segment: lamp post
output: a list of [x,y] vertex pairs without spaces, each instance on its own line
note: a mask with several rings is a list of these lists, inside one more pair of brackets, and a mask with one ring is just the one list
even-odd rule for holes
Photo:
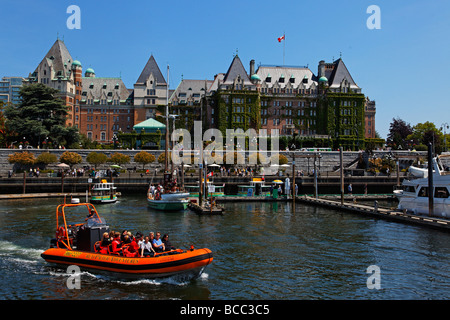
[[444,131],[444,151],[447,151],[446,136],[446,129],[449,129],[449,124],[447,123],[443,123],[442,125],[441,123],[441,127],[440,129]]

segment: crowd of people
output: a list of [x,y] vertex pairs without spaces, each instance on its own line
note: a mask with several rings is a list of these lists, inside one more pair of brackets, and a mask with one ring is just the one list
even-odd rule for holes
[[164,234],[161,239],[161,232],[150,232],[148,236],[144,236],[142,233],[138,232],[133,236],[131,232],[125,230],[121,233],[112,231],[108,233],[105,232],[101,241],[96,244],[95,248],[96,252],[106,254],[114,254],[127,257],[151,257],[158,253],[163,253],[176,249],[170,243],[168,234]]

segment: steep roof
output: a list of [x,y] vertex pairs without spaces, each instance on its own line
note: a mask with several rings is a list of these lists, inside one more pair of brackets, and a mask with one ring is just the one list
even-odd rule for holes
[[346,66],[341,58],[339,58],[339,59],[333,62],[334,67],[332,69],[329,69],[332,72],[326,72],[325,75],[328,79],[328,81],[330,88],[334,87],[338,87],[341,85],[342,81],[346,80],[350,84],[350,88],[359,88],[358,86],[353,79],[348,70]]
[[[183,79],[178,86],[171,96],[169,100],[171,101],[177,97],[180,97],[180,92],[182,95],[180,99],[185,100],[192,98],[199,101],[201,96],[206,94],[207,91],[213,82],[214,81],[208,80],[195,80]],[[193,94],[197,94],[199,96],[194,97]]]
[[[46,60],[48,65],[52,67],[55,75],[58,71],[63,71],[64,76],[71,68],[73,60],[68,50],[63,41],[58,39],[53,45],[45,56],[41,63]],[[39,70],[36,68],[36,72]]]
[[224,84],[232,84],[237,77],[240,76],[240,78],[244,81],[244,85],[253,85],[249,78],[249,77],[238,55],[235,55],[235,56],[224,78]]
[[91,97],[94,99],[104,99],[113,100],[118,98],[122,101],[128,99],[130,95],[130,93],[121,79],[122,78],[109,78],[87,77],[82,77],[82,100]]
[[[295,88],[302,84],[308,88],[314,83],[317,85],[317,80],[315,76],[309,68],[305,67],[296,67],[292,66],[288,67],[282,66],[261,66],[257,69],[256,73],[261,79],[262,83],[265,83],[268,87],[272,87],[277,81],[280,88],[284,88],[289,83]],[[271,82],[266,82],[266,80],[269,76],[271,78]],[[283,77],[284,79],[284,83],[278,80]],[[305,80],[306,83],[304,83],[304,78]]]
[[145,83],[148,79],[151,73],[154,76],[158,84],[166,84],[166,81],[159,68],[153,55],[151,55],[151,56],[147,62],[136,83]]

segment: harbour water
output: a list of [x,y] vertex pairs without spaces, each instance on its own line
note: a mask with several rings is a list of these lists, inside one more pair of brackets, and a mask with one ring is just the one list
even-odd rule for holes
[[[207,247],[214,252],[214,260],[199,279],[188,281],[173,279],[154,280],[150,279],[124,280],[92,271],[81,273],[81,289],[68,289],[67,284],[68,275],[63,270],[51,269],[40,256],[54,236],[56,206],[61,202],[57,199],[5,200],[0,203],[0,299],[26,300],[69,299],[79,300],[132,299],[246,300],[349,299],[404,299],[437,300],[450,298],[450,234],[434,229],[365,217],[311,206],[297,205],[294,213],[291,203],[271,202],[223,203],[226,210],[224,216],[198,216],[190,211],[167,213],[154,211],[147,206],[145,196],[123,196],[118,203],[95,206],[114,231],[158,231],[170,234],[171,242],[178,247],[187,249],[191,244],[198,248]],[[377,266],[379,270],[380,289],[368,289],[367,280],[373,273],[367,273],[368,266]]]

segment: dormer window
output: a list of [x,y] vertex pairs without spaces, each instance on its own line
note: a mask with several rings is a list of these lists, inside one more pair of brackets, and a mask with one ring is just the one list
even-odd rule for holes
[[284,83],[285,77],[284,79],[284,75],[281,75],[279,79],[279,83]]
[[271,76],[272,75],[268,74],[265,80],[268,84],[269,83],[271,82]]
[[289,80],[290,82],[291,83],[295,83],[295,78],[292,74]]

